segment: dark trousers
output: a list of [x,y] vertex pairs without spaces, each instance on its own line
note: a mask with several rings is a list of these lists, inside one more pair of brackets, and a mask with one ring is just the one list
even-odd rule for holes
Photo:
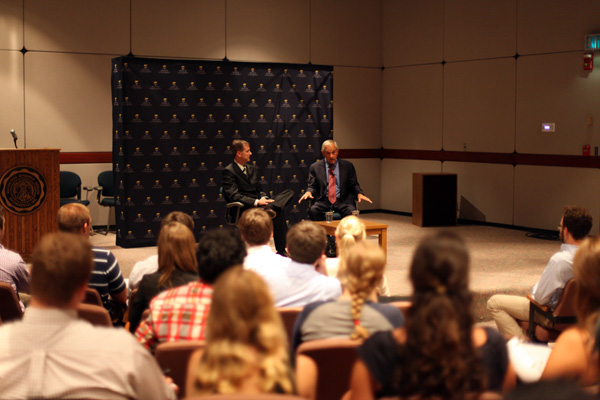
[[273,197],[274,202],[269,204],[277,214],[275,218],[273,218],[273,232],[275,248],[278,253],[282,253],[285,252],[286,244],[286,237],[288,229],[283,209],[286,206],[292,201],[294,194],[293,190],[287,189]]
[[325,212],[330,211],[338,212],[342,218],[352,214],[352,212],[356,209],[354,203],[348,203],[342,202],[338,200],[333,204],[327,199],[319,201],[315,201],[312,205],[309,210],[309,215],[311,220],[318,221],[325,220]]

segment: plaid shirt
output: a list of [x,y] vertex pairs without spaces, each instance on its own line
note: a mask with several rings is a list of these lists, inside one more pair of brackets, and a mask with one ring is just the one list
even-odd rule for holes
[[153,352],[159,343],[164,342],[190,340],[204,340],[205,324],[210,308],[213,290],[211,286],[199,281],[195,281],[186,285],[174,288],[161,293],[150,302],[150,313],[147,319],[141,323],[135,333],[136,339],[145,347]]

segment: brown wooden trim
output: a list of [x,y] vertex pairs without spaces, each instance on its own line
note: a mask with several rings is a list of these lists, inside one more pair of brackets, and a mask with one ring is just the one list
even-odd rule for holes
[[71,164],[94,163],[112,163],[112,152],[74,152],[68,153],[60,152],[60,164]]
[[[379,158],[384,159],[395,159],[418,160],[445,161],[500,164],[517,165],[548,166],[586,168],[600,168],[600,156],[587,156],[540,154],[497,153],[448,151],[414,150],[390,149],[340,149],[340,156],[344,158],[367,159]],[[85,152],[78,153],[74,152],[68,153],[60,152],[60,164],[103,163],[112,163],[112,152]]]
[[340,156],[347,158],[370,158],[393,159],[422,160],[463,162],[517,165],[550,166],[584,168],[600,168],[600,157],[596,156],[580,156],[572,155],[501,153],[473,152],[447,151],[414,150],[386,149],[375,150],[371,149],[340,149]]

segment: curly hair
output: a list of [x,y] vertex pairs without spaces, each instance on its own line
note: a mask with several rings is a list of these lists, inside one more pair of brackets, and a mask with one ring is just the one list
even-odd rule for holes
[[584,239],[575,255],[573,263],[574,278],[576,283],[576,311],[578,324],[593,336],[596,319],[600,313],[600,236]]
[[396,371],[398,391],[402,395],[439,396],[445,399],[463,399],[467,393],[481,392],[486,386],[486,379],[481,361],[472,342],[472,332],[473,318],[471,312],[472,296],[468,288],[469,256],[462,239],[452,232],[442,231],[425,238],[415,251],[410,269],[410,277],[413,287],[412,305],[408,311],[406,327],[406,342],[398,346],[399,355],[403,361]]
[[383,276],[386,261],[384,252],[377,244],[368,242],[360,242],[353,247],[347,255],[346,260],[345,279],[347,288],[351,294],[351,312],[355,329],[351,335],[351,339],[365,339],[369,336],[369,332],[360,324],[360,320],[364,304],[367,298],[379,284]]
[[206,323],[207,328],[205,352],[197,369],[195,386],[199,394],[215,393],[226,394],[239,392],[243,384],[256,375],[257,389],[264,393],[280,392],[292,393],[294,389],[287,350],[287,339],[280,316],[276,309],[268,287],[261,277],[240,267],[235,267],[224,273],[215,284],[210,311]]
[[211,286],[223,272],[229,268],[236,265],[242,264],[247,253],[245,245],[238,230],[225,228],[213,229],[202,236],[198,243],[196,254],[198,265],[198,273],[201,280]]

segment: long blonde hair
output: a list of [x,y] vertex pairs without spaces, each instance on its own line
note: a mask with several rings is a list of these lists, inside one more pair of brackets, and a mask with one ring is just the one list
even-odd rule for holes
[[206,323],[206,349],[201,362],[197,369],[195,386],[200,394],[213,393],[227,394],[239,392],[244,383],[255,378],[260,392],[267,393],[277,392],[292,393],[293,386],[287,348],[287,340],[281,319],[277,311],[266,283],[255,272],[244,270],[241,266],[232,268],[223,274],[215,284],[210,311]]
[[335,232],[336,241],[339,259],[339,265],[337,274],[337,278],[345,285],[345,262],[346,256],[349,252],[357,243],[365,240],[366,236],[366,231],[364,223],[358,218],[354,216],[347,216],[341,220]]
[[172,287],[171,277],[175,268],[185,272],[190,272],[197,273],[198,269],[196,257],[196,244],[194,236],[191,230],[186,226],[178,222],[169,222],[163,226],[160,232],[158,240],[158,270],[161,274],[158,284],[159,289]]
[[352,302],[351,312],[355,327],[354,331],[351,335],[351,339],[364,339],[370,335],[365,328],[360,324],[360,319],[365,301],[381,282],[384,272],[386,261],[385,255],[383,251],[377,244],[363,241],[354,246],[349,252],[346,257],[346,265],[345,274],[346,288],[350,291]]

